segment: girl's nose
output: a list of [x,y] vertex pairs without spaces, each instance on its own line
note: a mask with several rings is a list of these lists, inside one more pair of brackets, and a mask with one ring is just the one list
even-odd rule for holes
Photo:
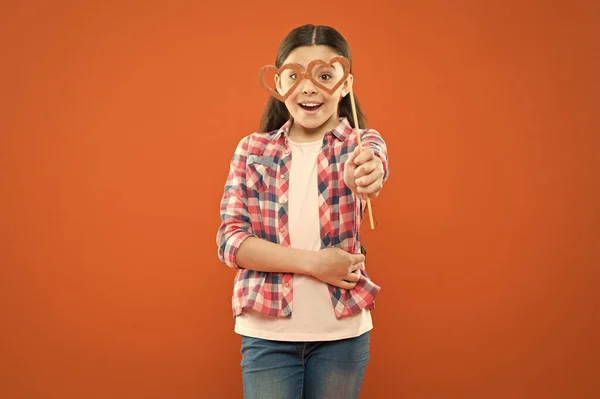
[[315,94],[316,92],[316,88],[310,79],[304,79],[302,83],[302,90],[303,94]]

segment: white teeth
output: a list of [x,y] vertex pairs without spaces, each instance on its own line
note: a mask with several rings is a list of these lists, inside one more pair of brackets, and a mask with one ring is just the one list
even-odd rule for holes
[[303,103],[300,105],[307,106],[311,106],[313,107],[318,106],[321,104],[315,103]]

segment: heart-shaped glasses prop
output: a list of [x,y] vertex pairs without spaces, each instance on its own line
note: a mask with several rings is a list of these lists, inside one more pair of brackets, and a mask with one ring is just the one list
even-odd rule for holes
[[[302,66],[296,63],[291,63],[285,64],[279,68],[272,65],[268,65],[261,68],[259,72],[259,80],[262,86],[274,97],[283,102],[290,96],[304,79],[308,79],[318,88],[331,95],[345,82],[350,72],[350,64],[347,58],[339,56],[332,59],[328,62],[319,59],[311,61],[305,70]],[[276,85],[282,92],[278,92]],[[279,80],[278,86],[276,76]]]
[[[311,61],[305,70],[301,65],[294,63],[285,64],[279,68],[272,65],[263,66],[259,71],[259,80],[261,84],[270,94],[281,102],[285,102],[288,97],[292,94],[304,79],[309,79],[315,87],[322,90],[329,95],[333,95],[338,88],[345,82],[350,73],[350,63],[347,58],[341,56],[332,58],[329,62],[319,59]],[[355,101],[351,84],[349,94],[350,96],[353,116],[355,124],[354,128],[357,132],[357,140],[359,148],[362,148]],[[370,199],[367,195],[366,201],[370,222],[371,229],[375,229]],[[277,90],[278,86],[282,93]]]

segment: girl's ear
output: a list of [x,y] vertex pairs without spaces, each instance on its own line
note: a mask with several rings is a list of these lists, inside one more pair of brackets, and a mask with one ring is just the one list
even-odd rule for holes
[[349,94],[350,90],[353,86],[353,75],[351,74],[349,74],[346,80],[342,86],[342,90],[341,94],[343,98],[344,97],[348,94]]
[[283,95],[281,86],[281,82],[280,78],[278,74],[275,74],[274,78],[275,80],[275,85],[277,92],[281,95]]

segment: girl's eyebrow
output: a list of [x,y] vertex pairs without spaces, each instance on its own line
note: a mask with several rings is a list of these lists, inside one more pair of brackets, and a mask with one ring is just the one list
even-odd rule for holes
[[306,66],[301,64],[297,62],[293,64],[295,64],[295,65],[299,66],[302,70],[306,70]]
[[300,68],[302,70],[306,70],[306,67],[297,62],[288,62],[284,64],[283,63],[282,68],[285,66],[296,66]]

